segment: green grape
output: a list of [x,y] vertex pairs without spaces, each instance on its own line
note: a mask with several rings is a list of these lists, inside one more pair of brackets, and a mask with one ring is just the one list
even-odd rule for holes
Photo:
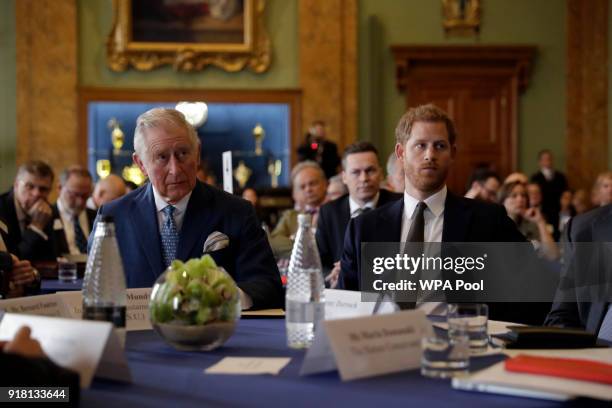
[[209,320],[211,312],[210,308],[204,307],[199,309],[195,317],[195,323],[200,325],[205,323]]
[[203,268],[208,269],[212,269],[216,270],[217,266],[213,258],[208,253],[200,258],[200,262]]
[[195,279],[191,281],[190,281],[185,290],[186,293],[188,297],[195,298],[199,299],[202,298],[203,290],[202,281],[199,279]]

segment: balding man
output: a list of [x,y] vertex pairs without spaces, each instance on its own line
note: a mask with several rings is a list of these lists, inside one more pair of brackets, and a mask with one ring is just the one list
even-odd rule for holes
[[126,194],[126,185],[124,180],[120,176],[113,174],[109,174],[106,178],[102,179],[97,182],[92,195],[92,201],[94,206],[94,210]]
[[122,257],[128,287],[150,287],[175,258],[183,261],[202,256],[203,252],[209,253],[233,278],[240,289],[242,308],[277,308],[282,304],[282,289],[279,272],[264,232],[260,226],[252,206],[249,202],[197,181],[196,176],[200,160],[200,142],[196,132],[181,113],[173,109],[155,108],[144,113],[138,117],[135,131],[133,160],[148,177],[150,182],[119,199],[102,206],[99,210],[99,218],[109,215],[114,218],[117,239]]
[[[315,161],[304,161],[296,165],[292,171],[291,176],[294,196],[298,196],[302,197],[303,211],[313,215],[313,220],[312,225],[316,226],[318,210],[325,198],[327,185],[325,174],[320,166]],[[295,209],[291,209],[284,212],[279,222],[271,234],[270,241],[271,246],[276,257],[279,258],[290,255],[293,245],[293,241],[298,228],[298,216],[299,212]]]

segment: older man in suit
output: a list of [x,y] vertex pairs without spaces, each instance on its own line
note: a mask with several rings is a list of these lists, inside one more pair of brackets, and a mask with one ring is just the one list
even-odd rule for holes
[[209,237],[215,237],[218,244],[210,254],[236,281],[239,286],[243,308],[279,307],[282,302],[282,290],[278,270],[266,237],[258,222],[253,208],[250,203],[197,181],[196,176],[199,163],[200,142],[194,129],[187,122],[181,113],[173,109],[157,108],[146,112],[138,117],[134,140],[134,161],[149,178],[150,183],[100,208],[97,216],[112,215],[115,221],[117,238],[129,287],[149,287],[174,259],[186,260],[201,256],[210,241]]
[[316,239],[323,267],[327,270],[331,270],[327,278],[333,288],[340,273],[339,261],[341,256],[346,228],[351,218],[401,198],[401,194],[394,193],[379,187],[383,176],[379,162],[377,149],[369,142],[357,142],[347,147],[343,153],[342,164],[343,168],[342,179],[348,188],[349,194],[323,205],[320,209],[316,235]]
[[[544,324],[554,326],[581,328],[597,335],[600,339],[612,344],[612,283],[610,279],[612,275],[609,271],[611,259],[609,252],[609,244],[612,240],[612,205],[608,205],[571,218],[565,229],[565,243],[564,254],[566,258],[565,266],[558,292],[558,301],[553,306]],[[590,279],[598,276],[599,294],[590,292],[595,286]],[[601,281],[602,274],[608,279]],[[573,301],[566,301],[568,297]],[[592,245],[587,243],[600,243]]]
[[526,242],[524,238],[501,206],[468,199],[453,194],[447,190],[446,181],[456,154],[456,132],[453,122],[444,111],[430,104],[409,109],[402,117],[397,126],[395,151],[405,175],[404,198],[350,220],[347,228],[341,262],[341,276],[339,287],[359,291],[362,270],[361,261],[361,242]]
[[0,217],[6,228],[6,236],[5,241],[8,252],[12,253],[23,259],[34,261],[54,261],[56,257],[55,243],[53,237],[53,211],[48,199],[53,184],[54,174],[50,166],[42,161],[32,161],[23,164],[18,168],[14,183],[13,188],[0,196]]

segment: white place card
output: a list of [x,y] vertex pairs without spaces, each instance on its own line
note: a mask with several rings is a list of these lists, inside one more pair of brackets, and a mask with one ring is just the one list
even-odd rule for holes
[[[374,293],[333,289],[324,289],[325,303],[325,320],[330,320],[355,317],[372,315],[375,307],[378,294]],[[376,314],[385,314],[397,311],[397,307],[393,302],[384,300],[378,310]]]
[[88,388],[94,376],[127,382],[132,381],[128,365],[111,322],[81,321],[52,317],[6,313],[0,325],[0,340],[11,340],[19,328],[26,325],[32,329],[32,337],[40,342],[43,349],[50,359],[59,365],[74,370],[80,374],[81,387]]
[[62,317],[64,312],[64,306],[54,293],[49,295],[42,295],[16,298],[12,299],[0,300],[0,310],[1,310],[7,313],[15,313],[46,316]]
[[314,339],[304,358],[300,371],[301,376],[333,371],[337,369],[335,358],[326,332],[325,325],[321,323],[316,326]]
[[244,375],[267,374],[276,375],[290,362],[290,358],[264,357],[247,357],[243,358],[235,357],[225,357],[216,364],[203,371],[207,374],[233,374]]
[[233,178],[232,155],[231,151],[226,151],[222,153],[223,177],[223,187],[224,191],[229,192],[227,193],[233,194]]
[[424,313],[418,310],[409,310],[385,315],[378,315],[359,318],[325,321],[326,331],[341,377],[343,381],[374,376],[412,369],[419,367],[421,358],[421,340],[423,336],[431,334],[433,330]]

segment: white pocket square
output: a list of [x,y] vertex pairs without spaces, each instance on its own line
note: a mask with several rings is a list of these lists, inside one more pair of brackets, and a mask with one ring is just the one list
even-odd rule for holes
[[204,244],[203,249],[203,253],[209,253],[220,250],[226,248],[229,244],[229,238],[224,234],[218,231],[215,231],[208,236]]

